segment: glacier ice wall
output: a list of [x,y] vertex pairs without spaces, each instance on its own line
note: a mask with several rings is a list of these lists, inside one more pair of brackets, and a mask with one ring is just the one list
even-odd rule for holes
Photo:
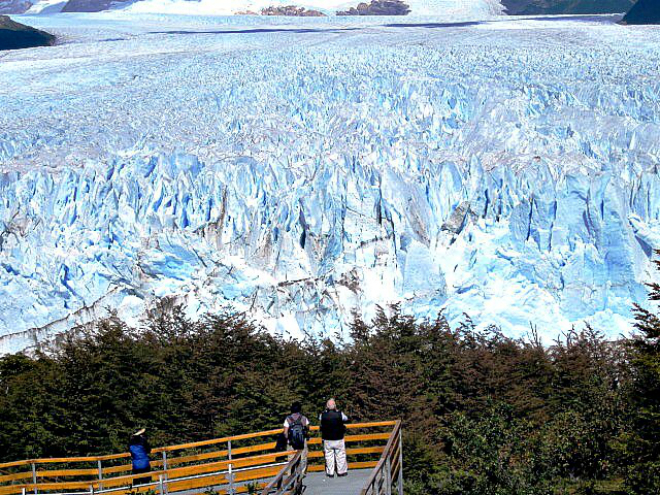
[[246,312],[275,332],[289,335],[345,333],[353,311],[372,316],[377,306],[397,302],[417,317],[434,316],[443,309],[453,322],[468,314],[478,325],[498,324],[510,335],[524,334],[532,321],[546,338],[588,320],[613,336],[630,330],[631,304],[645,300],[653,249],[660,248],[660,83],[657,78],[660,31],[633,33],[606,21],[511,21],[456,28],[335,26],[308,33],[275,31],[263,33],[185,30],[155,32],[146,20],[144,30],[104,21],[82,34],[56,16],[39,22],[56,24],[77,43],[11,55],[0,67],[0,164],[0,344],[6,353],[114,309],[135,322],[154,297],[176,296],[192,316],[229,307]]
[[[128,8],[131,12],[142,13],[158,13],[189,14],[193,12],[202,15],[231,15],[242,12],[252,12],[259,13],[263,9],[272,6],[284,6],[292,4],[291,0],[233,0],[226,2],[219,2],[215,0],[201,0],[194,2],[187,0],[144,0],[131,4]],[[441,16],[446,19],[477,20],[482,20],[504,13],[504,9],[499,0],[407,0],[412,16]],[[310,9],[319,10],[329,15],[334,15],[337,11],[346,10],[351,7],[355,7],[360,2],[351,0],[301,0],[294,4]]]

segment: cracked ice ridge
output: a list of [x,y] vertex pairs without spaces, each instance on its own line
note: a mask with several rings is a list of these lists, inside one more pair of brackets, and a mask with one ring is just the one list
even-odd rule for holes
[[23,18],[26,22],[56,31],[66,42],[56,47],[8,53],[0,66],[0,325],[2,351],[14,350],[113,309],[135,322],[154,297],[176,296],[193,316],[230,307],[245,312],[274,332],[292,335],[346,333],[354,309],[370,318],[378,305],[400,302],[407,313],[433,318],[441,309],[455,323],[466,313],[479,325],[496,324],[511,336],[524,335],[532,321],[547,341],[574,324],[590,321],[613,337],[630,330],[631,304],[646,300],[645,283],[653,279],[652,250],[660,247],[660,83],[657,79],[660,30],[635,31],[613,24],[610,17],[576,21],[504,20],[457,28],[383,27],[360,21],[315,21],[312,32],[292,33],[298,21],[253,20],[258,26],[238,26],[246,20],[113,14]]

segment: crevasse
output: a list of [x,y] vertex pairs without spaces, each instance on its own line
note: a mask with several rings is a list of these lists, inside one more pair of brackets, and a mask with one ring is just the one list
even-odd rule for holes
[[[645,301],[652,251],[660,246],[660,186],[657,167],[660,153],[660,83],[649,76],[657,59],[651,49],[591,47],[527,49],[530,39],[519,30],[498,38],[497,31],[477,27],[430,36],[410,30],[404,38],[422,41],[401,47],[401,31],[359,35],[361,46],[343,36],[313,47],[300,46],[300,40],[325,40],[324,34],[282,40],[281,50],[262,50],[273,34],[243,39],[241,48],[221,56],[211,50],[185,56],[171,53],[184,39],[171,40],[163,61],[110,60],[85,81],[74,76],[90,67],[71,65],[73,87],[60,107],[48,107],[49,96],[35,88],[26,111],[25,100],[2,101],[7,110],[0,133],[0,273],[0,331],[3,350],[17,349],[114,309],[134,323],[155,297],[176,296],[193,316],[230,307],[248,314],[275,332],[292,336],[346,334],[354,311],[370,318],[378,305],[397,303],[418,317],[433,317],[443,310],[453,323],[468,315],[479,325],[497,324],[510,335],[522,335],[534,323],[546,340],[587,320],[613,336],[630,330],[632,303]],[[93,98],[83,91],[99,85],[108,64],[116,64],[121,85]],[[27,128],[20,124],[30,117],[38,124]],[[595,25],[593,31],[621,28]]]

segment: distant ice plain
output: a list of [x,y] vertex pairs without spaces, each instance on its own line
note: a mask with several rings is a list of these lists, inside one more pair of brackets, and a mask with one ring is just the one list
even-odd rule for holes
[[191,316],[232,308],[245,312],[273,332],[291,336],[347,334],[353,310],[372,318],[377,306],[400,302],[406,313],[433,318],[442,310],[454,325],[469,315],[478,326],[499,325],[508,336],[524,336],[534,324],[546,342],[572,327],[589,322],[612,337],[631,331],[631,304],[646,301],[645,283],[657,278],[650,262],[652,250],[660,247],[660,28],[618,26],[616,16],[545,18],[493,18],[480,23],[461,18],[277,19],[116,13],[15,17],[20,21],[58,34],[62,43],[54,47],[0,53],[0,336],[0,352],[15,351],[114,309],[135,325],[154,297],[176,296]]

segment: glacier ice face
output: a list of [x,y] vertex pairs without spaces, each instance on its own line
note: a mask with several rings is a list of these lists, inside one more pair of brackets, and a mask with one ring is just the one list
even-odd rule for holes
[[[289,0],[233,0],[229,1],[203,0],[192,2],[188,0],[142,0],[129,6],[128,10],[141,13],[150,13],[231,15],[241,12],[252,12],[259,13],[263,9],[272,6],[285,6],[293,4],[307,8],[322,11],[329,15],[333,15],[338,11],[357,6],[360,0],[305,0],[293,2]],[[457,20],[482,20],[495,15],[504,14],[504,9],[499,0],[405,0],[411,10],[411,16],[443,16],[444,20],[452,19]]]
[[14,351],[114,309],[135,323],[154,297],[175,296],[192,316],[229,307],[246,312],[274,332],[292,336],[346,334],[353,310],[370,317],[379,305],[397,303],[419,317],[433,317],[442,309],[454,323],[468,313],[478,325],[498,324],[510,335],[522,335],[533,321],[546,340],[582,321],[591,321],[613,336],[630,330],[631,304],[645,301],[645,283],[655,277],[648,260],[660,245],[660,83],[657,79],[660,29],[633,30],[613,24],[612,19],[512,20],[446,27],[434,20],[406,28],[365,21],[310,21],[286,20],[245,20],[245,19],[114,14],[60,15],[20,19],[61,35],[62,45],[7,54],[0,65],[0,330],[0,351]]
[[[262,9],[274,6],[285,6],[293,4],[310,9],[322,11],[328,15],[334,15],[337,11],[345,10],[358,4],[358,0],[303,0],[299,1],[285,0],[147,0],[110,2],[103,0],[89,0],[84,6],[84,11],[98,11],[120,9],[125,9],[133,13],[171,14],[190,15],[230,15],[247,12],[260,13]],[[412,16],[442,15],[445,20],[451,19],[456,20],[481,20],[496,15],[504,13],[504,9],[499,0],[407,0]],[[50,14],[61,12],[69,0],[0,0],[0,12],[36,14]],[[70,5],[65,11],[81,11],[81,5]]]

